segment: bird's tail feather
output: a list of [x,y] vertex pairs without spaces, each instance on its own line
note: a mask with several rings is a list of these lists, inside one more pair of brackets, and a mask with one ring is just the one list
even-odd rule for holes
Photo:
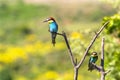
[[54,47],[56,42],[55,40],[56,38],[56,33],[52,33],[52,43]]
[[94,65],[91,63],[89,63],[88,67],[88,71],[90,71],[94,70]]

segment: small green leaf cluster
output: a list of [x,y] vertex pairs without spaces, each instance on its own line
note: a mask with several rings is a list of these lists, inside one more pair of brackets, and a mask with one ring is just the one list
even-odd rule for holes
[[104,24],[106,21],[110,21],[111,22],[107,25],[106,29],[106,33],[109,34],[114,35],[112,36],[119,37],[120,39],[120,14],[118,14],[120,13],[116,14],[110,17],[104,17],[103,22]]

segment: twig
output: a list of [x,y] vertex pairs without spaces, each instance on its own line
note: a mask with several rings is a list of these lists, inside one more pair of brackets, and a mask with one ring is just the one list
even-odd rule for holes
[[100,72],[101,71],[101,67],[96,65],[97,64],[93,63],[91,64],[95,66],[93,67]]
[[74,60],[73,54],[70,47],[68,40],[64,31],[63,30],[62,34],[65,40],[65,42],[67,46],[69,53],[70,58],[72,63],[75,68],[76,64]]
[[62,35],[64,34],[59,33],[55,33],[58,35],[64,36]]
[[104,38],[102,38],[101,51],[101,65],[100,63],[101,67],[101,80],[105,80],[105,76],[104,63]]
[[101,49],[101,65],[100,63],[102,71],[104,71],[104,38],[102,38]]
[[[63,35],[63,34],[56,32],[54,32],[58,35],[64,36]],[[50,32],[51,33],[49,29],[48,32]]]
[[[63,31],[63,36],[65,40],[69,53],[70,58],[72,63],[74,67],[74,80],[77,80],[78,76],[78,70],[82,64],[85,59],[85,58],[87,55],[90,49],[97,38],[102,31],[109,22],[106,22],[95,35],[92,40],[90,44],[86,50],[83,57],[79,63],[78,64],[76,63],[75,62],[73,54],[70,47],[65,33]],[[99,69],[97,66],[95,67]]]
[[105,80],[106,73],[107,74],[112,70],[109,70],[105,72],[104,67],[104,38],[102,38],[101,49],[101,61],[100,66],[97,66],[95,63],[91,63],[95,66],[93,67],[98,70],[101,74],[101,79],[99,80]]
[[107,70],[105,73],[105,75],[109,73],[111,70]]
[[91,42],[85,52],[82,59],[81,60],[76,67],[79,68],[80,68],[80,67],[85,59],[85,58],[87,55],[90,49],[97,38],[102,31],[109,22],[109,21],[105,23],[95,35],[91,41]]

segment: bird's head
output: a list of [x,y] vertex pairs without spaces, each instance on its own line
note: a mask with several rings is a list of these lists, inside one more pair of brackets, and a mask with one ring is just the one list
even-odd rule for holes
[[50,17],[43,21],[44,22],[49,22],[50,23],[55,22],[55,19],[52,17]]
[[97,52],[92,52],[92,55],[90,56],[96,57],[97,56]]

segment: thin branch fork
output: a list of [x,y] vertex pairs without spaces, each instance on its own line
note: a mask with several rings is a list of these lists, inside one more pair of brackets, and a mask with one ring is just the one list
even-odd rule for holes
[[[72,64],[74,68],[74,80],[77,80],[78,78],[78,70],[84,61],[90,49],[95,41],[99,35],[103,30],[109,22],[110,21],[107,22],[100,28],[98,32],[96,32],[95,36],[94,36],[86,50],[81,60],[80,62],[79,60],[78,64],[76,60],[76,63],[72,52],[70,46],[65,32],[62,32],[62,34],[60,33],[56,33],[59,35],[63,36],[68,49],[69,54]],[[96,65],[96,67],[97,67],[97,66]]]
[[94,63],[91,64],[93,64],[95,69],[101,73],[101,80],[105,80],[106,73],[107,74],[112,70],[105,71],[104,68],[104,40],[106,39],[102,38],[101,49],[101,61],[100,66],[98,66]]
[[76,65],[75,60],[73,54],[71,50],[71,47],[70,46],[66,35],[65,32],[62,32],[64,38],[68,49],[70,58],[72,63],[75,68]]
[[71,50],[71,48],[68,41],[66,34],[63,30],[61,35],[61,33],[57,33],[55,34],[63,36],[67,46],[70,58],[73,66],[75,67],[77,62],[77,59],[75,63],[75,60],[73,54]]
[[107,22],[102,26],[98,32],[96,32],[95,36],[94,36],[86,50],[83,56],[83,57],[76,67],[79,68],[80,68],[80,67],[85,59],[85,58],[87,55],[90,49],[97,38],[104,28],[108,25],[109,21]]

